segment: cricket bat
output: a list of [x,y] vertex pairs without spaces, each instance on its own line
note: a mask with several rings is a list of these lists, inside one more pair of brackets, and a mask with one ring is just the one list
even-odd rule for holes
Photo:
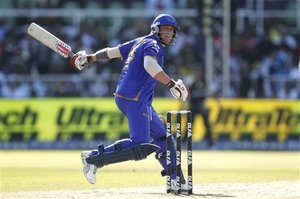
[[44,44],[57,53],[65,58],[71,57],[75,54],[72,51],[71,47],[49,32],[37,24],[35,23],[31,23],[28,28],[27,31],[27,33],[37,40]]

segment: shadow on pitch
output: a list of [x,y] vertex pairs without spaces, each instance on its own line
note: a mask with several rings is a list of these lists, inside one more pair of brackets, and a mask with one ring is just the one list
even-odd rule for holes
[[[184,197],[188,196],[192,198],[196,198],[200,197],[203,198],[208,197],[212,198],[210,197],[217,198],[233,198],[237,197],[232,195],[218,194],[197,194],[199,193],[193,194],[182,193],[180,194],[171,193],[169,194],[175,196],[180,197]],[[160,195],[161,197],[162,193],[149,193],[147,194],[154,195]]]
[[202,197],[207,197],[222,198],[233,198],[237,197],[232,195],[218,194],[194,194],[191,196]]

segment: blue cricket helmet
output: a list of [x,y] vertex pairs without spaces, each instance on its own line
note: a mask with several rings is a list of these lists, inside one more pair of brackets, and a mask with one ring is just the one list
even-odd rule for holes
[[[156,35],[159,40],[164,44],[168,45],[169,44],[174,44],[175,40],[177,36],[177,33],[180,28],[179,27],[177,24],[176,19],[172,16],[168,14],[159,14],[154,20],[151,25],[151,32]],[[170,43],[167,44],[163,42],[161,37],[160,36],[160,26],[173,26],[174,28],[174,34],[172,39]]]

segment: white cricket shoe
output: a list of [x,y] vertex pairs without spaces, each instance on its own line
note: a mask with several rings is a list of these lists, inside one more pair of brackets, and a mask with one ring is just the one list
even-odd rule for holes
[[84,151],[82,152],[81,153],[81,157],[83,165],[83,172],[85,177],[89,183],[94,184],[95,184],[96,180],[96,175],[97,169],[96,165],[90,164],[89,165],[86,161],[86,158],[90,155],[91,151]]
[[[171,179],[171,189],[173,190],[177,190],[176,183],[176,179]],[[183,184],[181,184],[181,191],[185,191],[183,192],[188,191],[188,183],[187,182]]]

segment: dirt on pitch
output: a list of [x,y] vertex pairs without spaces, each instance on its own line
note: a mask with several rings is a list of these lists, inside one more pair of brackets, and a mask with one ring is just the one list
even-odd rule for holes
[[[300,180],[298,181],[284,181],[266,182],[244,183],[225,183],[203,184],[194,185],[194,194],[188,197],[196,198],[239,198],[243,199],[248,198],[265,198],[263,199],[272,198],[300,198]],[[23,199],[32,198],[84,198],[88,199],[97,198],[122,199],[127,198],[172,198],[176,196],[172,194],[165,194],[165,186],[158,186],[156,187],[134,188],[118,188],[90,190],[80,190],[76,191],[70,190],[45,191],[41,192],[37,191],[25,192],[20,192],[0,193],[0,198],[25,198]],[[181,197],[187,197],[184,195]]]

